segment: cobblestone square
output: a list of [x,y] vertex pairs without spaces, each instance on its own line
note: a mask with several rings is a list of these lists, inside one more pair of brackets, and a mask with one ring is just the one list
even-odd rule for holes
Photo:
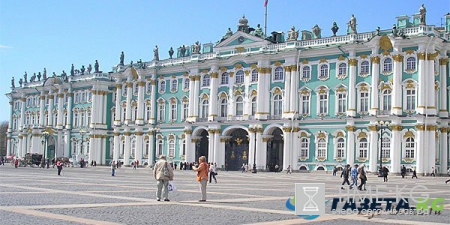
[[[198,184],[195,180],[195,171],[175,171],[175,180],[177,191],[169,194],[170,202],[156,202],[155,197],[156,186],[150,168],[140,168],[136,170],[129,168],[119,168],[116,177],[111,177],[109,167],[73,168],[64,168],[61,176],[57,176],[56,169],[24,168],[15,169],[9,165],[0,166],[0,217],[3,224],[205,224],[347,224],[351,223],[366,224],[372,223],[383,224],[450,224],[450,186],[443,183],[448,177],[419,177],[419,179],[403,179],[398,176],[390,176],[388,183],[383,183],[381,178],[369,174],[367,185],[386,185],[388,189],[400,185],[412,186],[418,184],[426,186],[429,190],[420,190],[420,194],[428,194],[432,198],[445,198],[444,211],[439,215],[378,215],[371,218],[367,215],[333,215],[329,203],[326,207],[326,214],[313,220],[306,220],[297,216],[286,208],[286,200],[295,196],[294,183],[326,183],[326,200],[339,196],[339,186],[342,181],[338,176],[322,173],[249,173],[219,171],[218,183],[208,184],[208,199],[206,203],[199,203],[200,194]],[[395,193],[388,193],[385,197],[395,197]]]

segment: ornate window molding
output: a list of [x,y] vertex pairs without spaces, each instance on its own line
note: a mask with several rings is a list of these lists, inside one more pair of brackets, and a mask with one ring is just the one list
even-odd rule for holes
[[335,68],[336,74],[336,78],[340,80],[344,80],[347,77],[348,73],[348,65],[346,61],[338,61],[336,64],[336,70]]
[[359,63],[359,71],[358,75],[361,77],[365,77],[369,76],[370,72],[370,65],[371,67],[370,62],[368,59],[363,59],[365,60],[361,60],[357,63]]
[[303,82],[307,82],[311,80],[311,65],[307,64],[301,67],[301,79]]
[[329,64],[326,62],[322,62],[324,63],[319,63],[317,69],[318,67],[318,80],[323,81],[324,81],[328,80],[330,76],[329,75],[329,69],[330,71]]
[[346,157],[346,132],[342,130],[337,130],[332,134],[334,138],[333,137],[334,151],[334,159],[339,162],[342,162]]
[[315,159],[320,162],[326,161],[327,160],[328,142],[328,133],[325,131],[319,131],[314,134],[315,138],[316,147],[315,150]]

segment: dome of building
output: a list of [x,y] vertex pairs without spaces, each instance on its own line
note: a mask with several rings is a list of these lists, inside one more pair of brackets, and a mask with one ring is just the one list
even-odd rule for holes
[[244,17],[246,16],[244,14],[243,17],[239,20],[239,24],[242,25],[247,25],[248,24],[248,20]]

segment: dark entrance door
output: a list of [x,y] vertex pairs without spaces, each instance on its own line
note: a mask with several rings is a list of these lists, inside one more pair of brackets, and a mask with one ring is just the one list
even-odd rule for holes
[[209,145],[208,140],[208,132],[205,130],[202,131],[200,140],[196,143],[195,158],[196,162],[200,156],[204,156],[208,159],[206,160],[209,161],[208,156]]
[[282,137],[282,133],[283,134],[281,129],[277,128],[272,133],[273,137],[267,144],[267,167],[269,171],[274,172],[275,170],[275,164],[276,166],[277,164],[280,171],[283,167],[283,152],[284,142]]
[[247,137],[248,133],[242,129],[235,129],[231,135],[232,137],[230,141],[226,143],[225,150],[225,170],[236,171],[240,170],[243,164],[248,164],[249,142]]

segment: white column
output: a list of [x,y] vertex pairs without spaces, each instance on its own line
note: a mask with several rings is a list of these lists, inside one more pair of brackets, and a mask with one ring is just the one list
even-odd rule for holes
[[[91,111],[91,124],[88,124],[89,127],[94,128],[99,122],[98,118],[100,117],[101,111],[102,106],[99,100],[100,100],[99,96],[101,95],[101,91],[95,89],[98,87],[94,85],[91,92],[92,92],[92,99],[91,106],[92,104]],[[87,111],[86,114],[88,114]]]
[[125,141],[124,154],[124,165],[130,165],[130,161],[131,147],[130,133],[129,131],[125,131],[124,134]]
[[425,171],[425,162],[424,158],[426,153],[425,152],[425,148],[429,148],[425,145],[425,125],[422,123],[418,123],[416,126],[417,135],[416,142],[417,140],[416,153],[416,172],[419,174],[423,174]]
[[349,69],[349,79],[348,98],[348,103],[347,116],[355,117],[356,115],[356,73],[357,59],[352,57],[349,61],[350,68]]
[[286,170],[289,165],[290,165],[291,159],[291,155],[292,147],[291,149],[292,139],[292,130],[290,126],[288,124],[288,127],[284,127],[283,129],[284,133],[283,131],[284,137],[283,135],[284,140],[283,151],[283,170]]
[[18,156],[22,157],[25,157],[26,152],[27,154],[28,144],[28,136],[25,132],[22,137],[23,137],[22,140],[22,149],[20,151],[20,155]]
[[233,89],[234,83],[235,83],[234,72],[229,72],[229,82],[228,87],[229,85],[228,92],[228,104],[227,111],[228,109],[227,116],[227,117],[231,117],[235,115],[235,97]]
[[291,105],[290,107],[291,99],[291,90],[290,83],[292,82],[291,79],[291,66],[286,66],[284,67],[285,71],[285,83],[284,87],[283,106],[283,118],[287,118],[287,115],[285,114],[289,114],[291,111]]
[[448,169],[448,131],[447,122],[444,123],[445,127],[440,128],[441,135],[440,136],[440,144],[439,148],[440,152],[440,174],[446,174]]
[[267,158],[267,141],[270,139],[262,136],[262,133],[257,133],[257,139],[262,140],[258,142],[257,143],[257,159],[256,164],[257,162],[257,168],[261,170],[266,170]]
[[189,100],[188,115],[188,119],[192,120],[190,121],[195,121],[194,114],[195,116],[194,108],[196,107],[195,104],[194,98],[197,98],[194,96],[195,92],[193,89],[195,88],[195,76],[189,76]]
[[372,63],[372,77],[371,84],[372,82],[371,95],[371,108],[369,111],[370,115],[377,115],[377,111],[379,110],[379,91],[378,87],[379,79],[379,67],[380,58],[376,55],[375,55],[370,58]]
[[63,110],[65,109],[63,108],[64,102],[64,96],[63,89],[60,89],[58,95],[57,94],[58,99],[58,103],[57,108],[58,106],[58,112],[57,123],[56,125],[57,129],[63,129],[63,124],[64,114]]
[[347,164],[353,165],[355,160],[355,137],[354,132],[356,128],[353,124],[350,124],[346,127],[347,131],[347,154],[346,152],[347,160]]
[[208,153],[207,162],[213,162],[214,156],[214,130],[212,129],[208,129]]
[[426,153],[428,157],[428,164],[426,169],[427,173],[427,174],[431,174],[432,170],[432,168],[435,168],[436,170],[436,153],[438,150],[438,146],[436,146],[436,144],[438,140],[435,134],[437,127],[437,125],[435,124],[429,124],[431,125],[427,125],[427,136],[428,136],[427,140],[426,140],[428,153]]
[[290,85],[291,85],[290,89],[291,93],[291,102],[290,100],[291,105],[290,110],[295,113],[293,114],[298,114],[299,110],[298,105],[298,98],[299,78],[297,65],[292,65],[291,68],[291,81]]
[[208,119],[209,121],[213,121],[215,116],[216,117],[217,117],[218,101],[218,82],[219,84],[218,77],[218,73],[215,69],[213,73],[212,71],[210,74],[211,81],[210,86],[210,91],[209,102],[210,102]]
[[295,124],[292,135],[292,161],[291,166],[292,170],[297,170],[298,168],[298,162],[299,156],[298,158],[299,152],[299,145],[300,147],[299,138],[299,130],[298,124]]
[[19,138],[19,142],[17,148],[17,152],[15,152],[15,156],[20,156],[22,150],[23,142],[23,137],[20,133],[18,137]]
[[271,101],[270,100],[270,78],[269,74],[271,73],[271,68],[268,68],[268,61],[259,61],[258,64],[258,76],[259,74],[257,85],[257,106],[256,119],[260,120],[264,120],[268,118],[270,104],[266,104]]
[[[70,130],[66,130],[64,133],[63,142],[64,140],[64,153],[62,154],[72,157],[71,146],[72,148],[71,137],[71,132]],[[33,141],[33,146],[35,146],[34,143]]]
[[68,96],[68,101],[66,111],[67,109],[67,120],[66,129],[71,129],[72,127],[72,114],[73,116],[72,105],[73,104],[72,102],[73,94],[71,89],[70,87],[67,94]]
[[48,113],[48,123],[47,125],[51,127],[53,127],[53,116],[54,100],[54,94],[52,89],[50,89],[48,96],[49,100]]
[[[121,114],[122,116],[121,109],[121,102],[122,90],[122,86],[120,83],[116,83],[116,91],[115,108],[115,112],[114,125],[117,126],[121,124]],[[117,159],[113,159],[116,161],[117,163]]]
[[[256,134],[256,129],[254,128],[249,128],[249,148],[248,159],[248,163],[251,168],[253,168],[254,156],[255,147],[257,140],[255,140]],[[257,149],[256,151],[258,151]]]
[[[26,105],[25,103],[26,99],[23,95],[20,99],[20,103],[21,109],[19,121],[19,130],[23,130],[24,123],[25,117],[25,109]],[[8,127],[11,128],[12,128],[12,126]]]
[[426,75],[428,79],[426,85],[426,92],[427,100],[426,104],[428,108],[427,110],[428,115],[435,115],[437,114],[436,103],[435,80],[435,76],[434,63],[435,55],[429,53],[427,57],[429,59],[425,62],[428,64]]
[[132,119],[132,113],[131,106],[133,91],[133,83],[130,81],[129,80],[126,84],[127,88],[126,108],[126,115],[125,122],[123,123],[127,124],[131,123]]
[[39,126],[42,127],[44,126],[44,122],[45,118],[44,114],[45,104],[45,96],[43,91],[41,91],[40,102],[39,120]]
[[185,131],[185,137],[186,149],[185,158],[185,162],[191,162],[195,161],[195,147],[193,146],[191,137],[192,135],[192,130],[189,129],[191,128],[186,128]]
[[447,106],[448,102],[447,101],[448,92],[447,87],[447,65],[449,60],[447,56],[443,57],[439,60],[440,70],[440,102],[439,117],[448,117],[449,115],[448,109]]
[[115,128],[114,131],[114,144],[113,155],[113,159],[117,164],[119,157],[120,159],[120,137],[119,128]]
[[[14,108],[14,99],[10,99],[9,103],[10,107],[9,109],[10,109],[8,125],[8,130],[7,128],[8,133],[11,132],[12,132],[13,124],[13,117],[14,111],[13,106]],[[21,125],[18,117],[18,126],[20,127]]]
[[[145,124],[144,123],[144,107],[145,103],[144,100],[145,84],[147,84],[143,81],[139,81],[138,84],[138,90],[137,109],[137,113],[136,124],[141,125]],[[141,159],[138,160],[141,161]]]
[[149,133],[149,141],[150,147],[149,145],[148,161],[148,165],[153,165],[154,163],[155,144],[153,143],[155,143],[155,139],[153,133],[154,132],[156,131],[152,131],[150,132]]
[[398,121],[393,120],[393,125],[391,126],[392,130],[392,137],[390,147],[390,156],[391,166],[390,173],[395,174],[399,174],[401,169],[401,161],[402,159],[401,154],[402,144],[401,129],[402,131],[401,121],[402,120]]
[[200,75],[196,75],[195,77],[194,88],[194,96],[193,100],[194,106],[194,113],[195,121],[199,116],[199,98],[200,80],[201,76]]
[[402,80],[403,82],[402,78],[403,70],[402,72],[403,59],[403,55],[399,54],[395,55],[393,55],[394,62],[393,69],[393,79],[392,100],[392,104],[391,113],[395,115],[402,115]]
[[139,162],[142,162],[143,154],[143,150],[142,152],[143,146],[143,133],[141,129],[136,129],[135,133],[136,137],[135,157],[135,160],[139,160]]
[[[369,168],[368,168],[370,172],[375,173],[373,172],[378,172],[377,167],[378,154],[379,150],[380,149],[378,139],[379,141],[378,134],[378,126],[374,124],[372,124],[368,127],[370,131],[369,154]],[[350,165],[353,166],[353,164]]]
[[7,141],[7,145],[6,156],[10,156],[11,154],[12,144],[12,142],[13,144],[12,139],[10,134],[8,134]]
[[425,63],[426,65],[425,57],[425,53],[421,52],[418,52],[418,60],[419,58],[418,65],[418,92],[417,96],[418,98],[417,102],[418,104],[417,109],[417,113],[421,114],[425,114],[426,94],[426,82],[430,82],[430,79],[427,80],[425,72]]
[[214,133],[214,151],[213,153],[214,157],[212,158],[215,163],[219,166],[219,165],[216,163],[220,161],[220,134],[221,130],[220,129],[216,129]]
[[156,99],[157,88],[156,85],[156,81],[157,80],[153,79],[149,82],[151,82],[151,99],[150,116],[149,123],[151,124],[155,124],[156,122],[156,121],[155,117],[157,104]]
[[218,159],[217,164],[218,168],[225,168],[225,146],[226,138],[221,138],[220,140],[218,152]]

